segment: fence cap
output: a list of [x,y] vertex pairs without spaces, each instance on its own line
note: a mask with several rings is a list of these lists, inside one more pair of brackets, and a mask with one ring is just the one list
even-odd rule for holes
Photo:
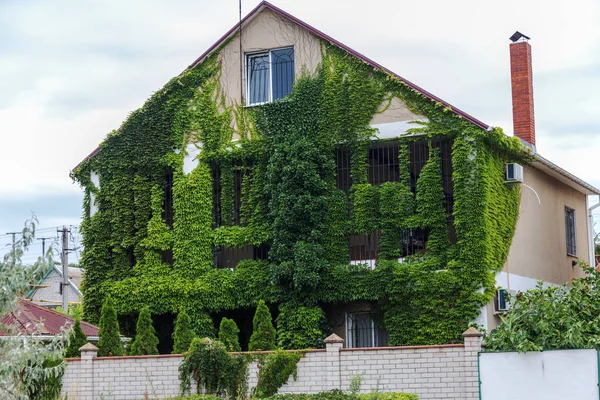
[[344,341],[343,339],[334,333],[332,334],[324,340],[324,343],[328,344],[335,343],[343,343]]
[[80,352],[96,352],[100,349],[94,345],[88,342],[88,343],[81,347],[79,349]]
[[469,337],[482,337],[483,335],[482,333],[475,328],[473,327],[471,327],[464,332],[463,332],[462,336],[466,338]]

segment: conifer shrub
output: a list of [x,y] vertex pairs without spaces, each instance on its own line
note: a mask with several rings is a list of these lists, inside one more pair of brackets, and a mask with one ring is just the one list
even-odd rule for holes
[[181,311],[178,315],[176,320],[175,327],[173,334],[174,343],[173,350],[172,354],[182,354],[188,350],[192,341],[196,337],[191,327],[191,321],[189,316],[186,311]]
[[263,300],[260,300],[257,307],[253,320],[253,331],[249,343],[249,351],[259,351],[276,350],[276,331],[273,325],[271,313]]
[[79,348],[87,344],[87,337],[83,331],[81,327],[81,321],[79,317],[76,319],[69,338],[69,344],[65,351],[65,357],[68,358],[80,357],[80,353]]
[[241,347],[239,343],[239,333],[240,331],[233,319],[223,318],[220,324],[218,336],[219,340],[224,344],[227,350],[231,352],[236,351],[238,352],[241,351]]
[[99,326],[98,357],[108,356],[122,356],[124,353],[124,348],[120,336],[117,315],[112,299],[108,296],[105,300],[101,310],[101,314]]
[[131,348],[130,355],[154,355],[159,353],[157,348],[159,341],[156,335],[154,327],[153,328],[150,312],[148,307],[144,307],[140,312],[136,327],[136,336]]

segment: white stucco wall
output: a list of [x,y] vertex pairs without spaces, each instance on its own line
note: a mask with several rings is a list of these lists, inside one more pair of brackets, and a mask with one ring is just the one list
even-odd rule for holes
[[510,352],[500,353],[481,353],[479,361],[479,365],[482,400],[530,400],[534,399],[555,400],[571,399],[576,400],[595,400],[599,399],[598,378],[598,356],[596,350],[562,350],[552,351],[521,353]]

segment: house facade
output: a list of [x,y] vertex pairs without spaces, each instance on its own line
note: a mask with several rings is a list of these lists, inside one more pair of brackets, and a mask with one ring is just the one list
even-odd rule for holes
[[[580,273],[569,263],[573,259],[590,260],[586,195],[600,192],[538,156],[529,143],[492,128],[269,3],[263,2],[177,77],[152,96],[72,172],[85,191],[82,266],[87,270],[83,284],[85,319],[97,322],[103,298],[112,296],[126,331],[143,305],[152,308],[164,352],[168,352],[174,316],[185,309],[195,322],[230,317],[240,326],[242,347],[249,338],[254,307],[260,299],[267,301],[276,319],[280,345],[291,349],[321,345],[325,333],[335,332],[351,347],[458,342],[470,320],[492,327],[497,316],[492,305],[497,286],[522,289],[539,279],[558,284]],[[523,180],[506,182],[506,166],[524,165]]]
[[68,282],[68,286],[63,286],[63,271],[54,265],[42,278],[36,285],[32,285],[32,288],[27,295],[26,298],[36,304],[44,307],[55,308],[62,305],[62,297],[64,288],[68,289],[67,297],[69,300],[69,304],[76,305],[81,304],[82,294],[79,288],[83,277],[82,270],[78,268],[72,267],[68,268],[69,277]]

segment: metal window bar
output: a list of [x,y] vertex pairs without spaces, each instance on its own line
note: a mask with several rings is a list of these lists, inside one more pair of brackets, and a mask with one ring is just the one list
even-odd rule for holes
[[270,54],[271,58],[272,74],[272,99],[273,101],[284,97],[291,92],[294,80],[294,52],[293,48],[272,50]]
[[240,225],[241,210],[242,198],[243,197],[242,190],[242,184],[245,174],[247,173],[246,168],[236,168],[234,171],[234,206],[233,225]]
[[387,345],[389,337],[389,333],[384,329],[379,328],[375,326],[371,313],[367,312],[360,312],[356,313],[349,313],[347,316],[347,340],[348,348],[383,347]]
[[575,223],[575,210],[565,207],[565,215],[566,237],[566,249],[568,254],[572,255],[576,255],[576,246]]
[[221,227],[221,188],[220,169],[217,164],[211,165],[213,185],[213,221],[214,227]]
[[350,170],[351,172],[350,159],[350,152],[348,148],[344,147],[337,147],[335,150],[336,174],[336,187],[338,190],[342,190],[348,195],[351,185],[351,177]]
[[162,215],[163,219],[167,225],[171,228],[173,227],[174,214],[173,213],[173,171],[169,168],[165,176],[164,192],[163,203],[163,210]]
[[248,56],[247,60],[248,68],[247,76],[248,86],[248,100],[249,104],[259,104],[267,102],[270,100],[270,61],[269,63],[270,55],[268,54],[264,54]]

